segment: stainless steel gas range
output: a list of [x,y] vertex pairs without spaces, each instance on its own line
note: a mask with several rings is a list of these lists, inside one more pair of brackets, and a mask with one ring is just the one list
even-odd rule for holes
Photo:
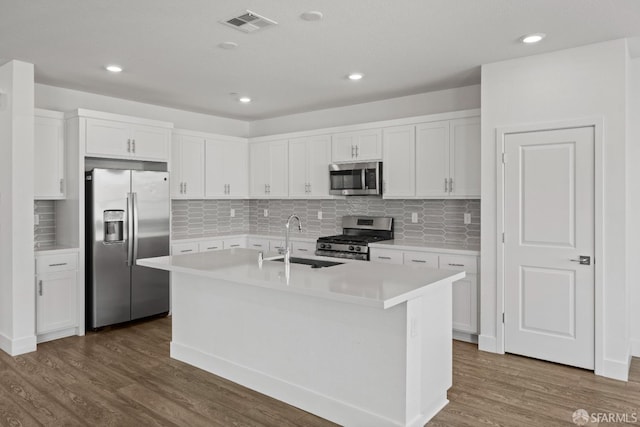
[[355,216],[346,216],[342,218],[343,234],[334,236],[320,237],[317,241],[315,254],[319,256],[324,256],[363,260],[369,260],[369,243],[393,239],[393,218],[389,217]]

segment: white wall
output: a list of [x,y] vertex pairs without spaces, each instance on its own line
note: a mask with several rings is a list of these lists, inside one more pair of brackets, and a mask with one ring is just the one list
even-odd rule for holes
[[34,65],[18,61],[11,61],[0,67],[0,349],[12,355],[36,350],[35,323],[35,298],[33,232],[33,177],[34,81]]
[[249,122],[231,119],[148,104],[80,91],[44,85],[35,84],[35,107],[65,112],[81,108],[151,119],[172,122],[176,128],[186,129],[232,136],[247,137],[249,132]]
[[480,84],[464,87],[419,94],[373,102],[296,114],[268,119],[252,121],[250,125],[250,136],[254,137],[325,128],[346,125],[432,114],[476,108],[480,108]]
[[496,204],[496,128],[500,127],[596,117],[600,117],[604,123],[604,255],[597,265],[604,273],[603,321],[601,325],[604,335],[602,359],[604,375],[625,379],[628,371],[628,352],[625,271],[625,146],[626,125],[625,121],[627,48],[625,39],[485,65],[482,69],[482,192],[481,297],[482,303],[480,349],[500,352],[496,332],[496,261],[497,239]]
[[627,144],[627,234],[628,238],[627,245],[628,275],[627,280],[630,296],[630,334],[632,346],[632,354],[640,358],[640,261],[640,223],[637,219],[640,212],[640,88],[640,57],[630,61],[629,74],[629,109],[628,120],[629,130]]

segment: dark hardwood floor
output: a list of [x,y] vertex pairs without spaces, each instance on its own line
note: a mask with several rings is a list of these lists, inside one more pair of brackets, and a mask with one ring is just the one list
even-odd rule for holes
[[[13,358],[0,351],[0,426],[147,426],[296,426],[315,427],[336,425],[303,411],[218,377],[169,358],[170,317],[90,334],[84,337],[72,337],[39,345],[36,352]],[[450,404],[427,425],[432,426],[572,426],[571,415],[579,407],[591,412],[626,414],[630,422],[634,413],[640,418],[640,360],[635,359],[632,365],[631,380],[625,383],[598,377],[590,372],[511,355],[505,356],[479,352],[474,345],[454,341],[454,385],[449,392]],[[601,423],[600,425],[619,425],[623,423]]]

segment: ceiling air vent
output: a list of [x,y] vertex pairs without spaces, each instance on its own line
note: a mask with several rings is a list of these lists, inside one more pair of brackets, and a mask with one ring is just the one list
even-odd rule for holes
[[273,25],[277,25],[277,22],[264,17],[248,10],[247,10],[242,14],[219,22],[223,24],[239,30],[246,33],[252,33]]

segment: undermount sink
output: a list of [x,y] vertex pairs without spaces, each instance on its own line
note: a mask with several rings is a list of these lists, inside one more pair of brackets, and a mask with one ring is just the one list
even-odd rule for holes
[[[311,268],[316,268],[329,267],[339,265],[344,263],[340,262],[328,261],[323,260],[311,259],[295,257],[290,257],[290,261],[291,263],[307,265],[311,266]],[[284,262],[284,258],[281,258],[272,260],[275,261]]]

